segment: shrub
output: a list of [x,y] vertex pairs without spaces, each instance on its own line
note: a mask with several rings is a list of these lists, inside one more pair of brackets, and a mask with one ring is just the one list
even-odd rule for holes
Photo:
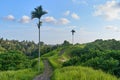
[[9,51],[3,54],[0,54],[0,70],[4,71],[5,70],[15,70],[29,68],[31,67],[31,60],[27,58],[29,57],[24,56],[26,55],[18,51]]

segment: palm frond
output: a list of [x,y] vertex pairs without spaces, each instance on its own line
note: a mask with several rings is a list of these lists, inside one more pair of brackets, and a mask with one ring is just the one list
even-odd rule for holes
[[34,11],[32,11],[31,15],[33,16],[30,18],[34,19],[32,18],[36,18],[40,19],[42,15],[43,17],[44,14],[48,14],[47,13],[45,10],[44,12],[42,6],[40,6],[36,8],[35,7]]
[[75,30],[70,31],[73,33],[75,33]]

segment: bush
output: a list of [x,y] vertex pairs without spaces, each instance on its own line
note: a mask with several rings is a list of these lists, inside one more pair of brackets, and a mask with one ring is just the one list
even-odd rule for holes
[[97,49],[98,50],[91,50],[93,49],[86,50],[86,48],[82,49],[84,50],[79,49],[75,49],[72,51],[70,51],[74,53],[71,53],[76,55],[69,60],[69,61],[63,63],[63,66],[68,66],[79,65],[93,67],[95,69],[101,69],[106,72],[110,73],[117,76],[120,76],[120,73],[118,72],[117,73],[117,69],[119,72],[120,68],[119,69],[120,65],[120,50],[107,50],[101,51]]
[[27,58],[29,57],[24,56],[26,55],[18,51],[8,51],[8,52],[1,54],[0,55],[0,70],[4,71],[5,70],[15,70],[29,68],[31,67],[31,60]]

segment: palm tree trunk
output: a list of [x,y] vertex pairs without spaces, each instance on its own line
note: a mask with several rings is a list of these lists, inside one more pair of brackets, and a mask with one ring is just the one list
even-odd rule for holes
[[72,43],[74,46],[74,34],[72,34]]
[[40,27],[38,28],[39,30],[39,49],[38,60],[39,64],[38,62],[38,71],[40,71]]

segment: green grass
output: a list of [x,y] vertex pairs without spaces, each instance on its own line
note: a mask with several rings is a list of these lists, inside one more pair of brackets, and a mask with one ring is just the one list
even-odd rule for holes
[[[72,50],[73,46],[66,46],[64,47],[58,48],[58,49],[48,53],[49,54],[47,54],[43,56],[47,56],[50,63],[54,69],[61,68],[63,63],[64,62],[70,59],[70,51]],[[62,51],[63,51],[62,55],[60,55],[58,54]],[[52,55],[52,56],[51,57],[51,55]]]
[[60,69],[56,69],[53,74],[52,79],[53,80],[120,80],[116,78],[116,77],[109,74],[105,73],[100,70],[94,70],[91,68],[78,66],[76,67],[70,66],[72,67],[65,67]]
[[48,60],[53,68],[54,69],[60,68],[62,66],[60,62],[59,62],[57,57],[52,57],[48,59]]
[[36,74],[38,72],[31,70],[33,69],[26,69],[24,70],[12,71],[8,71],[0,72],[0,80],[32,80],[32,79]]
[[[66,47],[61,47],[46,54],[42,56],[43,60],[45,58],[47,58],[53,68],[54,69],[61,68],[63,63],[64,62],[70,59],[70,52],[73,48],[73,46],[64,46]],[[60,55],[58,54],[62,51],[63,51],[62,55]],[[80,47],[82,46],[78,46],[76,47]]]
[[42,57],[46,58],[46,56],[48,60],[53,68],[54,69],[61,68],[62,64],[64,59],[67,59],[65,57],[61,55],[60,57],[59,54],[62,48],[58,48],[58,49],[52,51],[42,56]]
[[[42,72],[44,68],[43,62],[41,60],[40,65],[40,72],[38,72],[38,64],[37,64],[32,68],[22,70],[12,71],[6,71],[0,72],[0,80],[33,80],[34,77],[39,74],[42,73]],[[37,60],[36,58],[35,60]]]
[[62,48],[58,48],[58,49],[52,51],[42,56],[42,59],[46,59],[47,58],[51,65],[54,69],[61,67],[62,65],[61,66],[59,59],[58,61],[59,57],[58,55],[61,49]]

